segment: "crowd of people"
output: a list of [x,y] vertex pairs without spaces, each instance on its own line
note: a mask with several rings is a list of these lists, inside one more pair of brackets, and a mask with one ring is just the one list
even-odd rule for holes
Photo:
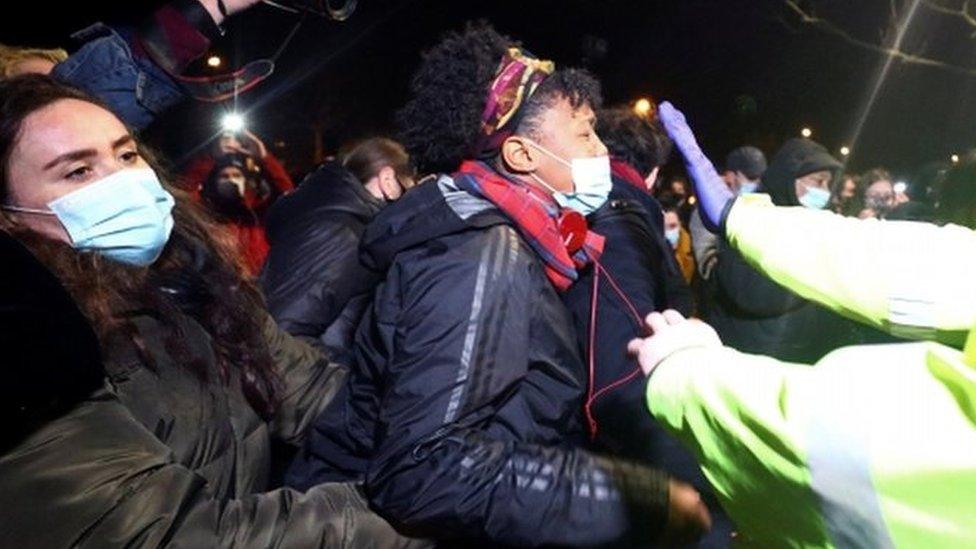
[[[204,52],[225,18],[251,7],[257,0],[174,0],[128,32],[98,26],[78,52],[0,47],[0,247],[6,274],[0,288],[0,333],[11,373],[2,398],[8,417],[0,450],[0,528],[9,546],[229,546],[256,547],[595,546],[965,546],[976,543],[976,508],[967,492],[976,481],[976,336],[970,336],[976,316],[976,159],[926,167],[904,183],[879,168],[855,176],[823,146],[807,137],[787,140],[770,158],[750,144],[732,150],[718,167],[704,154],[686,117],[668,102],[647,116],[624,105],[604,106],[599,81],[586,70],[558,67],[482,21],[445,34],[423,54],[394,133],[351,142],[296,184],[258,136],[246,130],[221,133],[206,152],[170,174],[137,132],[191,94],[179,71]],[[684,159],[684,172],[662,176],[671,158]]]

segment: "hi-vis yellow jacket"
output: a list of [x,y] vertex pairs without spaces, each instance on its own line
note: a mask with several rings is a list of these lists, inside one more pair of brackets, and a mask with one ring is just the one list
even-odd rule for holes
[[725,348],[689,348],[673,354],[661,363],[648,381],[647,398],[651,413],[695,451],[704,470],[748,544],[764,547],[976,547],[976,335],[976,232],[964,227],[843,218],[827,212],[772,206],[765,195],[740,197],[730,211],[726,226],[729,240],[756,268],[802,296],[864,323],[925,342],[851,347],[835,351],[814,365],[790,364]]

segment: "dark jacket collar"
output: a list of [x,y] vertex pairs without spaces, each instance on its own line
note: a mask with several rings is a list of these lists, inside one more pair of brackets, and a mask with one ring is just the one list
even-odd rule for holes
[[295,191],[281,198],[271,207],[266,219],[266,229],[269,239],[273,239],[280,232],[287,229],[295,220],[311,216],[316,218],[329,213],[344,213],[357,217],[363,222],[369,222],[384,206],[384,202],[374,197],[355,176],[337,162],[331,161],[323,164],[307,176]]
[[437,178],[429,178],[405,194],[398,200],[381,211],[367,228],[361,245],[362,259],[365,265],[378,270],[386,270],[399,252],[439,237],[476,228],[480,228],[509,222],[498,209],[488,201],[459,189],[450,176],[444,175]]

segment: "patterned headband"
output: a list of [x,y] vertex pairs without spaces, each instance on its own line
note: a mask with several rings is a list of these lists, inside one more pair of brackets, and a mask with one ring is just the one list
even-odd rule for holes
[[487,102],[481,118],[482,123],[475,149],[475,155],[480,157],[487,153],[496,151],[506,139],[514,132],[520,108],[539,86],[555,69],[553,61],[536,59],[518,47],[510,47],[489,89]]

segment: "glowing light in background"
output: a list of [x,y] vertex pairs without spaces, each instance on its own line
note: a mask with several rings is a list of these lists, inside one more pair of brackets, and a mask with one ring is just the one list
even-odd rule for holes
[[652,110],[653,106],[650,100],[646,98],[641,98],[637,100],[634,106],[634,111],[638,116],[645,117],[649,116]]
[[234,132],[234,133],[242,131],[245,127],[245,119],[240,113],[232,112],[224,115],[221,125],[224,130],[230,132]]

